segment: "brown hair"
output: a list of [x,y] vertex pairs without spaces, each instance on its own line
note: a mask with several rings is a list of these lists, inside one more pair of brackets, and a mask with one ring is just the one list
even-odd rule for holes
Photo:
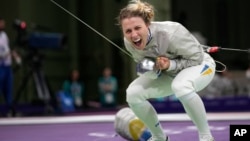
[[153,20],[154,16],[154,7],[148,3],[146,2],[142,2],[139,0],[131,0],[127,6],[122,9],[121,10],[119,16],[117,18],[118,21],[118,25],[121,25],[121,21],[126,18],[135,17],[141,17],[144,21],[145,23],[149,25],[152,20]]

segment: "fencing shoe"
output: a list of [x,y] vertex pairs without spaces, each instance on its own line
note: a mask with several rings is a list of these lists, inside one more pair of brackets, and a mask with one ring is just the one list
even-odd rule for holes
[[200,141],[215,141],[213,137],[210,135],[201,135],[200,137]]
[[[157,141],[155,140],[151,137],[152,138],[150,138],[146,141]],[[165,141],[170,141],[170,138],[167,136]]]

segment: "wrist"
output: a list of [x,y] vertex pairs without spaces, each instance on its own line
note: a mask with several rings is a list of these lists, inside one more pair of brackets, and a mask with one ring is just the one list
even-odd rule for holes
[[165,70],[167,71],[171,71],[176,69],[176,62],[173,60],[169,60],[169,64],[167,69]]

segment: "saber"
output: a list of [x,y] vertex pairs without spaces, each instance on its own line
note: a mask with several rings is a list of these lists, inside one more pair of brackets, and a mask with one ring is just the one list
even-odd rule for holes
[[79,21],[93,31],[103,38],[116,47],[121,51],[130,57],[133,58],[131,54],[130,54],[126,51],[113,42],[105,36],[92,27],[88,24],[79,18],[69,11],[53,0],[50,0],[50,1],[60,8],[73,17],[77,20]]

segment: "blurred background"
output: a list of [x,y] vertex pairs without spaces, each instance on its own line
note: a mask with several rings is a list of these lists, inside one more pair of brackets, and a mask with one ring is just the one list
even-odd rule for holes
[[[22,58],[22,64],[17,66],[13,65],[14,75],[14,83],[13,96],[17,105],[26,105],[26,109],[46,102],[58,105],[58,96],[63,88],[64,81],[68,78],[73,70],[78,70],[80,75],[80,79],[84,86],[84,90],[81,98],[82,102],[80,110],[95,110],[101,108],[98,80],[102,76],[103,70],[107,66],[111,68],[112,74],[117,80],[116,103],[113,108],[126,105],[125,96],[125,91],[130,82],[136,77],[135,72],[134,63],[132,59],[104,39],[58,7],[49,0],[1,0],[0,9],[0,16],[6,20],[6,33],[8,34],[10,42],[10,47],[18,52]],[[226,48],[249,49],[248,41],[250,30],[250,21],[248,17],[249,9],[247,0],[194,0],[190,1],[176,0],[144,0],[154,5],[156,14],[155,20],[160,21],[170,20],[180,22],[194,34],[201,43],[210,46],[217,45]],[[206,89],[200,93],[204,98],[211,99],[231,97],[244,97],[243,104],[249,104],[249,99],[245,98],[250,96],[249,79],[247,73],[249,65],[249,54],[244,52],[226,51],[222,51],[211,55],[217,60],[224,63],[227,67],[226,73],[217,73],[216,80]],[[115,18],[119,14],[119,10],[127,4],[128,0],[54,0],[59,4],[124,49],[122,37],[122,34]],[[34,75],[30,75],[30,71],[39,71],[39,77],[44,76],[44,83],[49,87],[50,98],[39,96],[37,89],[41,84],[33,81]],[[152,100],[155,104],[167,101],[174,101],[174,98],[170,99]],[[5,104],[2,95],[0,101],[1,105]],[[219,64],[217,70],[223,69]],[[40,42],[40,38],[45,39]],[[49,43],[43,43],[44,40]]]

